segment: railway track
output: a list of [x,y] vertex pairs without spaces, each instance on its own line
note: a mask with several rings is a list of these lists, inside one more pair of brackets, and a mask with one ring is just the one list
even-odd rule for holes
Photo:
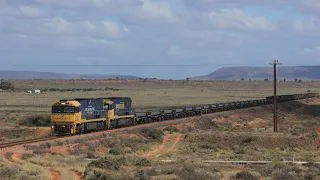
[[57,139],[60,137],[46,137],[44,138],[40,138],[25,140],[18,141],[5,143],[0,144],[0,149],[3,149],[18,145],[23,145],[31,143],[40,142],[51,140]]
[[[233,110],[260,106],[267,105],[269,104],[267,100],[263,100],[259,99],[261,100],[253,100],[247,101],[251,103],[250,104],[242,107],[243,106],[239,107],[237,105],[238,103],[241,104],[241,102],[221,103],[224,104],[228,104],[227,106],[223,106],[223,109],[216,111],[207,112],[203,113],[204,114],[210,114],[220,112]],[[59,139],[67,137],[71,137],[69,136],[64,136],[60,137],[54,136],[56,137],[49,137],[32,139],[19,141],[12,142],[0,144],[0,150],[1,150],[18,145],[24,145],[32,143],[48,141],[49,140]],[[189,114],[185,116],[182,116],[173,118],[165,119],[166,121],[169,120],[173,120],[182,118],[187,117],[202,115],[202,114],[202,110],[200,114]],[[284,99],[279,101],[279,103],[284,102],[293,101],[299,99],[285,99],[287,98]],[[309,98],[318,97],[318,95],[313,95],[309,97],[299,98],[300,99],[305,99]],[[141,124],[149,124],[155,122],[159,122],[157,121],[148,121],[150,122],[145,122]],[[108,130],[101,130],[101,132],[104,131],[110,131]],[[118,129],[123,129],[121,128],[115,128]],[[267,97],[271,99],[273,98],[269,97]],[[75,136],[79,136],[77,135],[72,135]],[[135,126],[139,126],[138,124]],[[254,102],[259,102],[257,103]],[[158,120],[161,121],[163,120]]]

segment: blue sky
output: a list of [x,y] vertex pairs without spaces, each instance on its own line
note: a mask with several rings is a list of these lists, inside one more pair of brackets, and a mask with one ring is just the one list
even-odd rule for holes
[[[285,65],[299,64],[312,65],[320,64],[320,36],[319,32],[320,22],[320,1],[314,0],[271,0],[267,1],[241,0],[130,0],[33,0],[26,1],[17,0],[0,0],[0,36],[1,70],[28,70],[71,73],[133,75],[144,77],[153,77],[171,79],[183,78],[207,74],[227,64],[234,65],[251,65],[268,66],[272,60],[277,59]],[[129,66],[138,64],[145,65],[190,65],[195,64],[201,66]],[[104,65],[128,65],[126,66],[102,66]]]

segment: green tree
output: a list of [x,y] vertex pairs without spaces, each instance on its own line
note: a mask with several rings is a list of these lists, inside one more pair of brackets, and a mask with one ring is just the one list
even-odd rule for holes
[[5,80],[1,80],[0,83],[0,89],[7,90],[14,90],[14,85],[9,81]]

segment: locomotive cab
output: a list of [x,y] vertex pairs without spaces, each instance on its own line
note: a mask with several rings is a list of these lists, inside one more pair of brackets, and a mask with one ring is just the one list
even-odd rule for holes
[[60,135],[73,134],[75,130],[75,126],[74,125],[76,121],[80,120],[81,116],[81,113],[79,109],[80,105],[77,101],[57,101],[52,105],[51,116],[51,134]]

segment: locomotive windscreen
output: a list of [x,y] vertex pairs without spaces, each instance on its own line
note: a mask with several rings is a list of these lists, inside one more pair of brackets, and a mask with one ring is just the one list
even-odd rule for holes
[[53,114],[62,113],[75,113],[76,109],[75,107],[71,106],[53,106],[52,108],[52,112]]

